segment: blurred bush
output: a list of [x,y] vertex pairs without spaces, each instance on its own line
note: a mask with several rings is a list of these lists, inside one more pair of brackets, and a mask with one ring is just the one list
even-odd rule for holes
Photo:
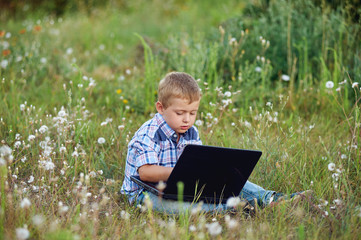
[[54,0],[50,1],[46,0],[0,0],[1,17],[2,19],[11,18],[21,18],[27,15],[23,13],[36,13],[48,15],[53,15],[60,16],[66,13],[71,13],[75,11],[81,11],[90,14],[92,10],[97,8],[106,6],[110,4],[117,7],[122,7],[126,6],[126,0],[105,0],[101,1],[93,0]]
[[[316,81],[325,80],[324,72],[328,71],[335,82],[340,81],[347,77],[339,74],[344,67],[353,79],[361,76],[359,67],[361,62],[361,25],[354,22],[358,17],[350,18],[345,4],[338,7],[325,3],[319,4],[315,1],[308,0],[298,1],[274,0],[276,1],[259,1],[254,4],[248,4],[240,16],[227,20],[221,24],[224,33],[215,28],[212,35],[206,38],[210,44],[222,40],[218,49],[218,58],[217,65],[219,74],[223,75],[226,80],[234,80],[239,74],[239,70],[249,63],[263,57],[271,63],[272,72],[271,79],[279,79],[282,74],[293,75],[296,80]],[[238,41],[236,55],[234,50],[230,50],[229,41]],[[245,40],[244,31],[248,32]],[[360,6],[357,10],[352,10],[360,12]],[[355,6],[360,5],[354,1]],[[352,0],[347,3],[352,4]]]

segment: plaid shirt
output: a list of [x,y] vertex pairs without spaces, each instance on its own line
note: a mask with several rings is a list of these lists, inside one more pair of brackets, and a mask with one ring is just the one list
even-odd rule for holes
[[177,134],[165,121],[161,115],[158,112],[154,117],[143,124],[133,137],[128,146],[127,159],[125,169],[125,176],[121,190],[121,193],[127,195],[130,202],[133,202],[136,197],[141,193],[143,189],[131,180],[130,176],[135,175],[139,177],[138,168],[146,164],[152,164],[167,167],[174,167],[179,157],[187,144],[197,144],[201,145],[202,143],[199,137],[198,131],[195,126],[193,126],[181,135],[177,144]]

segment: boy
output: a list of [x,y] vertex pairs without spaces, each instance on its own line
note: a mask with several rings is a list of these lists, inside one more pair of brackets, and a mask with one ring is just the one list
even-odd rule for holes
[[[127,195],[131,203],[136,200],[140,204],[144,199],[144,190],[135,183],[131,181],[130,176],[134,175],[138,175],[141,180],[152,182],[167,181],[167,180],[184,148],[188,144],[202,144],[198,134],[197,128],[193,125],[195,121],[201,97],[200,89],[193,77],[185,73],[179,72],[171,72],[160,81],[158,91],[158,100],[156,103],[157,114],[151,119],[142,125],[129,143],[125,172],[125,178],[120,192]],[[272,198],[278,198],[279,194],[277,194],[273,191],[266,190],[257,185],[247,181],[239,196],[252,203],[255,198],[261,206],[265,206],[272,202]],[[162,200],[153,194],[148,192],[149,197],[155,210],[173,212],[177,211],[178,204],[170,200]],[[226,210],[225,204],[220,204],[218,207],[211,204],[205,204],[201,206],[205,211],[218,210]],[[190,203],[184,203],[183,207],[187,208],[191,206]]]

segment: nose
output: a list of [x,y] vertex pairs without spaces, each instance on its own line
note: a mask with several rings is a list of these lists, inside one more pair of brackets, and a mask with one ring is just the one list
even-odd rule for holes
[[183,122],[188,123],[190,121],[190,117],[189,114],[185,114],[183,120]]

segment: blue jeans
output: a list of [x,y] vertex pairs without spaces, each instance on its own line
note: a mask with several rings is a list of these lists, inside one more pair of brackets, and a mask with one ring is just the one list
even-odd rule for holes
[[[188,210],[196,209],[207,212],[214,211],[225,211],[229,209],[225,203],[214,204],[204,203],[181,202],[170,200],[163,199],[149,192],[142,192],[137,199],[137,203],[140,204],[145,201],[145,197],[147,194],[152,205],[153,210],[163,212],[172,213],[176,214],[180,212],[184,212]],[[239,196],[242,200],[247,202],[254,206],[255,202],[254,201],[256,198],[258,205],[263,207],[269,204],[271,196],[276,192],[274,191],[266,190],[259,186],[249,181],[247,181],[242,190]]]

